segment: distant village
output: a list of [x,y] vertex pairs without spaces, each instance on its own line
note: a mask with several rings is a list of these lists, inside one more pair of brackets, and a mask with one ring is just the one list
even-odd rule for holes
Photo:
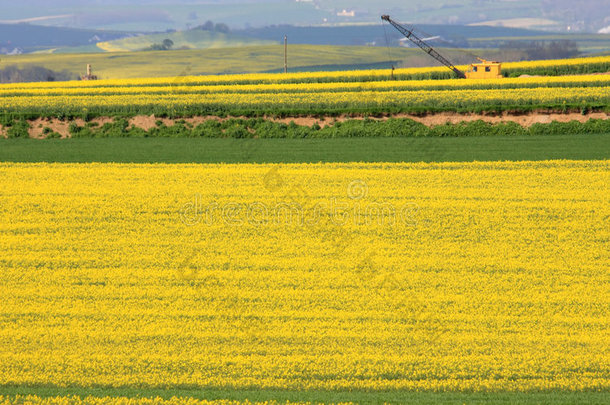
[[0,44],[0,54],[7,55],[18,55],[24,53],[23,49],[19,47],[11,47],[10,44],[6,45],[2,44]]

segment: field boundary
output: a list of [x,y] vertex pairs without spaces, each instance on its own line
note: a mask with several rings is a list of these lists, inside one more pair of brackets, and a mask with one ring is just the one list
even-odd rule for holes
[[294,401],[300,403],[307,401],[313,403],[326,403],[355,402],[364,404],[391,403],[435,404],[440,403],[486,403],[497,404],[520,403],[546,403],[603,404],[608,391],[564,391],[558,390],[523,392],[473,392],[395,391],[324,391],[314,390],[304,391],[269,389],[242,389],[236,390],[217,388],[179,386],[167,389],[161,388],[108,387],[98,386],[92,388],[80,387],[69,387],[65,388],[49,385],[22,386],[6,385],[0,387],[5,399],[31,395],[39,399],[50,398],[75,398],[83,400],[96,398],[103,399],[119,399],[131,402],[139,399],[146,403],[146,399],[169,400],[176,398],[187,398],[191,401],[250,401],[250,403],[261,401]]
[[[344,114],[336,116],[327,116],[311,115],[280,117],[276,116],[265,116],[260,118],[270,123],[292,125],[311,128],[326,128],[335,126],[339,123],[367,120],[381,122],[385,122],[391,119],[411,120],[424,125],[429,128],[446,125],[459,125],[478,122],[494,125],[511,123],[515,123],[527,130],[536,124],[569,123],[577,123],[584,124],[592,120],[598,120],[605,121],[610,119],[610,112],[591,112],[585,113],[569,112],[535,111],[528,113],[513,113],[506,111],[501,113],[471,113],[463,114],[452,112],[445,112],[422,114],[413,114],[403,113],[374,116],[363,114]],[[82,118],[65,119],[53,118],[39,118],[26,120],[28,137],[36,139],[45,139],[51,134],[59,138],[70,138],[75,127],[82,128],[88,127],[95,128],[100,128],[107,124],[112,125],[121,120],[127,120],[126,130],[140,129],[147,132],[160,127],[171,128],[179,124],[186,125],[191,128],[210,122],[226,123],[231,120],[250,120],[245,116],[229,117],[211,116],[213,115],[178,118],[158,117],[154,115],[138,115],[130,117],[117,117],[103,116],[92,118],[86,121]],[[0,124],[0,137],[8,138],[8,127]]]

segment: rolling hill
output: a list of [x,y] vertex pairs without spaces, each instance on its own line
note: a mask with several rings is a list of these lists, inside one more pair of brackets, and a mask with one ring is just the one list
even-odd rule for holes
[[82,29],[43,26],[21,23],[19,24],[0,24],[0,49],[10,52],[17,48],[24,52],[32,52],[51,48],[91,46],[100,41],[114,40],[131,34],[123,31],[113,31]]
[[274,41],[265,39],[252,38],[245,36],[212,31],[206,31],[199,29],[189,30],[148,35],[143,35],[119,39],[111,41],[97,43],[97,47],[104,51],[111,52],[139,51],[161,43],[167,38],[174,42],[173,49],[198,49],[235,47],[278,44],[278,40]]
[[[281,70],[284,64],[283,53],[284,49],[283,45],[267,45],[232,48],[161,51],[119,52],[79,54],[35,54],[8,56],[2,59],[2,65],[39,65],[55,71],[66,71],[83,74],[87,63],[92,64],[95,74],[104,79],[117,78],[162,77],[187,75],[267,72]],[[289,71],[320,70],[322,66],[331,69],[347,69],[363,67],[390,67],[388,49],[379,47],[291,45],[289,49]],[[402,48],[393,50],[391,56],[397,61],[410,57],[421,56],[419,50]]]

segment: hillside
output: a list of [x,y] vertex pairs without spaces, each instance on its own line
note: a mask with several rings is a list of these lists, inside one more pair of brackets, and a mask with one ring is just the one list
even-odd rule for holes
[[[2,61],[3,66],[15,64],[21,66],[30,64],[42,66],[57,71],[67,70],[71,72],[83,74],[87,63],[92,64],[95,73],[101,78],[125,78],[178,76],[186,74],[193,75],[276,71],[283,68],[283,45],[267,45],[235,48],[223,48],[219,49],[102,53],[80,54],[35,54],[4,57]],[[364,47],[293,45],[289,48],[289,70],[319,70],[320,66],[333,65],[329,69],[339,69],[365,67],[380,63],[385,67],[390,68],[388,50],[381,47]],[[421,57],[419,50],[403,48],[392,50],[391,56],[397,61],[412,57]]]
[[[334,45],[364,45],[375,42],[379,46],[386,46],[386,36],[390,44],[397,45],[397,41],[402,37],[400,33],[386,23],[379,22],[374,24],[358,25],[320,26],[289,26],[285,25],[246,29],[237,31],[235,33],[261,39],[269,39],[281,38],[285,35],[288,35],[290,42],[299,44]],[[428,24],[419,24],[415,27],[420,31],[436,36],[440,36],[445,40],[451,42],[461,42],[460,47],[469,38],[500,37],[516,37],[541,35],[541,31],[501,27]]]
[[40,26],[22,23],[23,24],[0,24],[0,53],[8,53],[17,49],[23,52],[32,52],[45,49],[61,47],[70,47],[89,46],[101,41],[113,40],[130,35],[130,33],[119,31],[111,31]]
[[161,43],[167,38],[174,42],[173,49],[196,49],[219,48],[238,47],[260,45],[270,45],[279,42],[270,40],[251,38],[240,35],[196,29],[182,31],[131,37],[116,40],[98,43],[97,47],[105,51],[112,52],[137,51],[142,50]]

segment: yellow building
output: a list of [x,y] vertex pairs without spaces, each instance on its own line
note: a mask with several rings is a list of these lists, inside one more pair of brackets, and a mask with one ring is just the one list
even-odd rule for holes
[[467,72],[465,72],[466,77],[470,79],[483,79],[498,78],[502,78],[501,69],[501,62],[489,61],[478,58],[482,62],[472,64]]

